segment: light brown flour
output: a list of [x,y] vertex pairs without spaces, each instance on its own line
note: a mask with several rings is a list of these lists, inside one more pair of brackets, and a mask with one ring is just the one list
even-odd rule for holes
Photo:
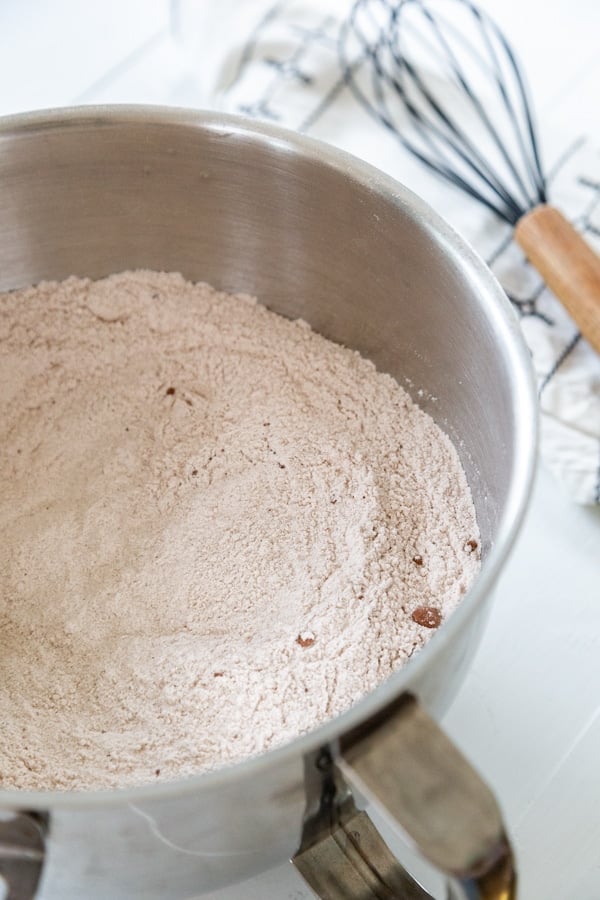
[[60,789],[108,787],[185,775],[243,758],[293,738],[348,707],[404,663],[457,604],[478,569],[477,525],[465,478],[452,443],[394,381],[356,353],[324,340],[305,325],[276,316],[247,296],[227,296],[203,284],[188,284],[180,275],[138,271],[95,282],[73,278],[0,296],[0,780],[2,787]]

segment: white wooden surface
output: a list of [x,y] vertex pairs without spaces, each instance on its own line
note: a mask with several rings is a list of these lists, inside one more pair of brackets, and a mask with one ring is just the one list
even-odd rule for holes
[[[540,471],[528,520],[503,578],[486,635],[465,684],[448,715],[444,725],[494,787],[501,800],[518,853],[523,900],[600,900],[600,511],[575,507],[565,498],[547,473]],[[201,101],[169,30],[169,0],[103,0],[102,4],[72,0],[4,0],[0,5],[0,114],[73,103],[142,102],[193,106]],[[484,4],[504,27],[526,64],[540,118],[549,117],[574,133],[597,121],[600,92],[600,4],[595,0],[486,0]],[[247,884],[212,893],[213,900],[301,900],[312,896],[287,865]]]

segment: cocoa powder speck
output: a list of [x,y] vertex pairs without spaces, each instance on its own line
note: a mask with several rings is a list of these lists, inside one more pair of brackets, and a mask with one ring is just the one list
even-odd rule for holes
[[404,663],[434,632],[411,617],[416,608],[436,608],[441,621],[454,609],[478,570],[478,530],[465,477],[451,442],[394,381],[356,353],[327,341],[304,324],[276,316],[247,296],[229,296],[176,275],[141,271],[115,275],[98,282],[75,278],[0,295],[0,786],[32,789],[112,787],[191,774],[258,753],[290,739],[347,708]]

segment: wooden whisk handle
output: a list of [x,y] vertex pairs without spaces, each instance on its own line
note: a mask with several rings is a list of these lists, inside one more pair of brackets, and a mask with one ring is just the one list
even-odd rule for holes
[[566,218],[556,209],[548,205],[539,205],[520,219],[515,230],[515,239],[553,292],[563,304],[577,325],[584,338],[600,353],[600,258]]

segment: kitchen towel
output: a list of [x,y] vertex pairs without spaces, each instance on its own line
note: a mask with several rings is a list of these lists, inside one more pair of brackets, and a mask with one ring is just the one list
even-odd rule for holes
[[[395,136],[376,121],[357,100],[347,83],[348,63],[358,79],[367,62],[360,48],[342,65],[340,55],[343,24],[352,4],[337,0],[244,0],[220,0],[219,4],[198,0],[179,0],[174,4],[176,37],[181,41],[206,106],[273,122],[332,143],[379,167],[421,195],[475,247],[501,282],[520,319],[522,331],[530,349],[537,378],[541,418],[541,458],[577,503],[600,504],[600,358],[583,339],[568,314],[547,288],[512,239],[512,229],[473,200],[430,173],[407,153]],[[600,252],[600,153],[592,135],[578,130],[570,134],[545,119],[539,129],[551,201],[572,220],[596,250]]]

